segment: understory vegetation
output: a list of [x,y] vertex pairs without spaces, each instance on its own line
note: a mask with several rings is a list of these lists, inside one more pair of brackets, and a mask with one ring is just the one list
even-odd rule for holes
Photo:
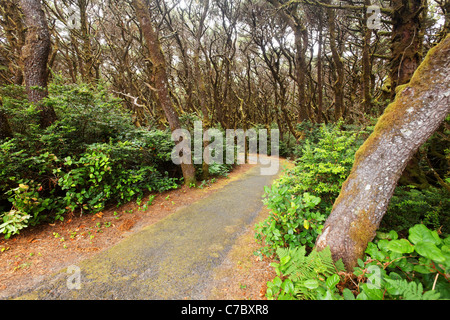
[[[359,260],[358,267],[352,272],[347,272],[341,261],[333,262],[329,249],[318,252],[314,248],[316,239],[320,233],[344,182],[350,174],[356,152],[371,131],[372,127],[359,128],[346,126],[341,123],[336,125],[322,125],[311,128],[303,142],[295,147],[295,167],[285,170],[282,176],[270,187],[266,187],[263,202],[270,210],[269,218],[257,225],[255,238],[262,245],[255,254],[274,258],[277,262],[272,264],[279,276],[268,283],[267,298],[271,299],[372,300],[394,299],[433,300],[450,298],[449,274],[450,266],[450,193],[433,178],[436,170],[429,166],[432,162],[424,160],[441,133],[448,134],[448,129],[443,128],[421,148],[418,165],[415,169],[418,175],[422,175],[428,179],[427,187],[421,188],[413,185],[416,180],[404,177],[409,184],[403,185],[399,183],[376,237],[367,247],[364,258]],[[444,173],[442,181],[449,181],[448,163],[439,171]],[[449,160],[449,148],[444,154]],[[433,163],[440,163],[438,158]]]
[[[56,81],[49,86],[49,96],[44,103],[53,107],[58,114],[58,121],[46,129],[41,129],[36,121],[38,112],[34,106],[28,102],[22,86],[9,86],[1,88],[3,110],[9,117],[9,122],[15,137],[0,141],[0,233],[7,238],[17,234],[25,228],[45,222],[63,220],[68,213],[87,214],[97,213],[112,205],[120,205],[135,200],[139,203],[148,193],[161,192],[180,187],[183,179],[179,167],[172,163],[171,154],[174,146],[169,129],[162,130],[155,127],[138,128],[133,124],[131,114],[125,111],[121,100],[112,97],[102,85],[94,87],[86,84],[64,85]],[[229,165],[214,164],[209,169],[211,176],[224,176],[233,168]]]

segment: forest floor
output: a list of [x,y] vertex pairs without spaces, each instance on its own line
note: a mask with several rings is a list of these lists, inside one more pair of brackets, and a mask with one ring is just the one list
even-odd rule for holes
[[[90,215],[68,217],[65,221],[42,225],[28,229],[8,240],[0,239],[0,299],[8,299],[39,285],[50,276],[69,266],[80,264],[84,261],[96,257],[137,234],[172,215],[220,192],[235,181],[245,180],[245,176],[252,170],[256,170],[254,165],[245,164],[237,167],[229,174],[228,178],[220,178],[213,183],[197,188],[184,187],[156,195],[151,206],[145,209],[133,202],[118,208],[110,208],[94,216]],[[212,288],[206,296],[204,292],[197,296],[186,293],[183,299],[197,298],[223,300],[249,299],[253,300],[264,299],[267,281],[273,279],[274,272],[268,259],[260,260],[253,253],[258,247],[254,239],[254,225],[268,216],[268,210],[263,208],[244,225],[241,230],[225,250],[215,250],[210,248],[212,256],[214,268],[214,274],[210,284]]]

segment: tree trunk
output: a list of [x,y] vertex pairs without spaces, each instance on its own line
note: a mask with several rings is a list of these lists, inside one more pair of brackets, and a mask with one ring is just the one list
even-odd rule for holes
[[[362,63],[362,88],[363,98],[362,103],[363,109],[363,113],[368,113],[371,111],[372,107],[371,84],[372,70],[370,55],[371,39],[372,34],[372,30],[368,28],[367,21],[368,23],[368,13],[364,11],[364,24],[363,28],[364,32],[363,46]],[[365,5],[370,7],[370,0],[365,0]]]
[[306,28],[299,22],[301,21],[296,21],[295,25],[291,26],[293,27],[295,36],[296,58],[297,63],[296,64],[297,69],[296,71],[297,81],[299,93],[299,122],[307,121],[309,118],[307,109],[306,104],[306,88],[305,77],[307,70],[305,58],[306,54],[308,38]]
[[431,50],[425,60],[416,72],[408,86],[398,94],[395,100],[386,110],[377,125],[374,132],[356,154],[355,161],[351,174],[343,186],[340,195],[335,203],[331,214],[325,223],[323,231],[317,240],[316,245],[319,250],[329,246],[335,260],[342,259],[348,271],[355,267],[358,259],[362,257],[368,243],[372,241],[383,217],[398,181],[408,162],[417,151],[422,144],[426,142],[444,120],[450,111],[450,35],[443,42]]
[[393,7],[392,22],[393,24],[391,46],[391,50],[392,54],[390,71],[391,87],[391,99],[395,97],[397,87],[408,83],[411,79],[415,71],[419,65],[423,57],[422,50],[423,37],[424,17],[423,11],[425,6],[426,0],[393,0]]
[[344,108],[344,64],[339,53],[337,43],[338,39],[337,39],[335,23],[336,23],[336,15],[334,9],[327,8],[328,25],[330,38],[330,47],[332,54],[333,66],[336,72],[336,80],[333,86],[335,97],[335,119],[338,120],[343,116],[345,111]]
[[[207,104],[207,95],[205,83],[203,75],[201,71],[200,64],[200,55],[202,46],[201,41],[204,31],[205,20],[206,20],[210,5],[209,0],[205,0],[203,4],[203,10],[196,35],[196,41],[194,55],[194,76],[197,81],[197,90],[200,107],[202,113],[202,117],[203,133],[206,135],[211,126],[209,112]],[[202,172],[203,170],[202,179],[205,180],[209,179],[209,164],[210,162],[208,158],[209,153],[207,152],[203,154]],[[210,143],[209,141],[209,137],[205,136],[203,143],[203,150],[207,150]]]
[[[133,6],[136,12],[144,37],[146,40],[149,52],[149,57],[153,64],[154,69],[155,85],[160,103],[167,119],[172,132],[181,128],[179,117],[172,103],[169,92],[169,87],[166,63],[158,37],[151,23],[152,18],[150,12],[149,7],[146,0],[133,0]],[[185,163],[181,164],[185,184],[189,186],[191,183],[196,183],[195,168],[192,162],[189,164]],[[181,142],[180,140],[174,142],[177,144]]]
[[322,17],[323,16],[319,15],[319,29],[318,50],[317,65],[318,99],[318,103],[317,121],[318,123],[322,123],[323,101],[323,75],[322,52],[323,35],[322,26]]
[[22,49],[22,58],[24,69],[25,82],[29,101],[36,104],[39,111],[39,120],[41,127],[45,128],[51,125],[56,119],[56,113],[52,107],[41,104],[41,100],[48,96],[47,86],[48,76],[48,70],[47,66],[49,54],[51,49],[50,35],[45,15],[39,0],[21,0],[20,3],[24,15],[27,28],[28,28],[24,47]]
[[80,67],[81,72],[83,81],[89,83],[93,83],[96,79],[94,60],[89,32],[88,27],[87,10],[88,2],[85,0],[78,0],[78,5],[80,12],[80,24],[81,28],[80,30],[81,34],[82,46],[82,63]]

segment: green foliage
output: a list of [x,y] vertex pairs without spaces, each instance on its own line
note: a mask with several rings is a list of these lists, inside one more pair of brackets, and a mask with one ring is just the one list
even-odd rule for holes
[[447,189],[431,187],[428,189],[421,190],[413,188],[401,187],[397,187],[389,205],[387,212],[382,222],[380,229],[382,231],[393,229],[400,233],[406,234],[411,227],[418,223],[422,223],[433,229],[440,229],[443,234],[450,234],[450,195]]
[[325,215],[316,210],[321,199],[308,193],[306,193],[301,196],[295,196],[287,186],[281,186],[276,182],[270,188],[265,186],[264,203],[271,210],[268,218],[256,226],[256,239],[261,242],[264,242],[264,246],[260,249],[259,253],[268,256],[272,255],[277,248],[284,247],[306,245],[311,249],[314,245],[315,240],[322,230],[325,219]]
[[366,250],[367,257],[365,263],[360,262],[360,267],[354,270],[355,276],[361,276],[371,268],[378,271],[375,281],[371,288],[366,288],[362,293],[361,299],[369,298],[374,291],[385,291],[383,299],[448,299],[450,295],[449,279],[450,263],[450,237],[443,239],[438,235],[437,231],[432,231],[422,224],[418,224],[409,229],[408,239],[398,239],[398,235],[394,230],[387,234],[380,234],[377,241],[369,244]]
[[418,224],[409,229],[409,235],[407,239],[398,237],[398,233],[392,230],[387,234],[381,232],[374,242],[369,243],[364,260],[358,260],[358,266],[350,273],[345,272],[343,264],[339,261],[334,264],[328,249],[318,252],[313,250],[308,256],[304,247],[290,248],[281,248],[276,251],[280,262],[273,264],[278,276],[272,281],[268,283],[267,298],[272,299],[285,299],[382,300],[433,300],[450,298],[450,237],[441,238],[437,232],[429,229],[424,224]]
[[209,171],[210,175],[215,176],[220,176],[227,177],[232,168],[232,165],[226,164],[222,164],[214,162],[213,163],[209,165]]
[[308,192],[321,198],[323,207],[327,207],[329,212],[332,204],[339,194],[343,183],[347,178],[350,173],[354,160],[354,155],[363,141],[357,137],[362,133],[355,131],[344,131],[340,124],[332,126],[327,126],[323,125],[317,129],[306,139],[297,152],[298,158],[293,169],[289,170],[281,180],[284,185],[289,185],[295,194],[301,194]]
[[74,161],[69,157],[65,159],[63,167],[71,169],[66,172],[58,168],[56,172],[61,177],[58,181],[58,185],[66,192],[65,203],[71,210],[80,209],[95,212],[102,211],[108,201],[113,199],[120,203],[129,202],[135,197],[142,199],[144,190],[160,192],[177,187],[176,179],[171,179],[157,171],[153,165],[145,162],[145,155],[139,146],[133,145],[129,142],[119,142],[115,144],[95,144],[89,147],[86,153],[82,154],[78,160]]
[[109,204],[121,204],[136,198],[140,200],[146,192],[160,192],[178,187],[178,178],[177,167],[171,162],[171,154],[174,144],[168,131],[138,129],[133,126],[130,115],[122,109],[121,101],[111,97],[101,85],[94,87],[83,84],[66,86],[53,83],[49,88],[50,96],[43,102],[53,106],[58,115],[58,121],[45,130],[40,129],[36,121],[37,110],[27,102],[20,87],[1,88],[3,107],[8,114],[14,133],[14,139],[0,141],[0,217],[3,221],[0,231],[8,237],[18,233],[21,229],[46,221],[63,220],[66,213],[77,210],[83,213],[96,213]]
[[331,207],[352,167],[354,155],[358,147],[363,141],[359,139],[356,131],[343,131],[341,125],[333,126],[324,126],[309,128],[309,133],[303,144],[299,149],[301,156],[296,160],[294,168],[287,170],[281,178],[274,182],[271,188],[266,187],[263,202],[272,211],[267,219],[257,226],[255,238],[265,244],[257,253],[268,256],[272,255],[278,247],[296,246],[305,245],[311,249],[322,229],[322,225],[331,211]]
[[[308,256],[306,248],[303,246],[292,248],[278,248],[277,253],[280,263],[272,263],[278,275],[273,281],[269,281],[267,285],[268,289],[266,295],[268,299],[289,300],[297,299],[306,300],[327,300],[337,296],[337,290],[336,285],[341,281],[337,273],[345,271],[342,261],[334,262],[333,261],[329,247],[321,251],[313,250]],[[284,281],[279,277],[283,275]]]

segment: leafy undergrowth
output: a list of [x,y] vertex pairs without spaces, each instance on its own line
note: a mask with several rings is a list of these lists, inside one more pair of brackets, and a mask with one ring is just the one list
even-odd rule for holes
[[351,300],[450,299],[450,259],[449,214],[450,198],[447,190],[433,186],[428,189],[419,190],[412,186],[398,186],[378,236],[368,247],[357,268],[352,272],[346,271],[341,262],[333,262],[328,251],[316,252],[314,246],[339,192],[352,167],[355,153],[367,135],[367,130],[351,130],[340,125],[321,126],[309,132],[303,142],[297,146],[295,167],[289,169],[270,187],[266,187],[263,202],[270,211],[269,216],[255,227],[255,237],[260,246],[255,252],[256,256],[275,258],[278,262],[272,264],[278,276],[268,282],[267,299],[342,299]]

